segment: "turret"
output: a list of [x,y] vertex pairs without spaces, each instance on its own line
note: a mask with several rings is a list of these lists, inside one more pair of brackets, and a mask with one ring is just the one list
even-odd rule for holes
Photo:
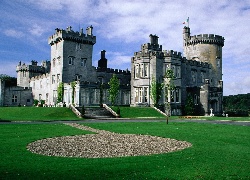
[[189,60],[195,60],[197,61],[210,63],[212,66],[212,70],[211,74],[210,81],[211,86],[216,87],[219,85],[219,81],[222,80],[222,48],[224,45],[224,37],[218,35],[210,34],[202,34],[198,35],[190,36],[190,28],[188,27],[184,27],[183,32],[183,39],[184,57],[185,57]]
[[[88,73],[92,67],[92,60],[93,46],[96,42],[96,36],[93,35],[93,27],[91,26],[86,28],[86,34],[83,33],[82,27],[79,32],[73,30],[71,26],[69,26],[65,30],[57,28],[55,29],[55,33],[49,37],[48,42],[51,46],[51,73],[52,79],[56,79],[55,82],[63,82],[68,83],[80,78],[82,79],[89,76]],[[57,85],[55,83],[55,88]]]
[[183,40],[185,41],[189,39],[190,37],[190,28],[185,26],[183,29]]

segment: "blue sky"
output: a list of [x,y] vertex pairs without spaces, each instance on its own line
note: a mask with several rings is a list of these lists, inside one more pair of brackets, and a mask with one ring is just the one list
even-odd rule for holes
[[94,28],[93,32],[97,37],[97,42],[94,46],[93,59],[93,65],[97,67],[97,62],[100,58],[100,51],[104,49],[108,60],[108,66],[112,68],[130,69],[130,62],[134,52],[139,51],[141,44],[149,42],[149,34],[155,34],[159,36],[159,43],[163,45],[164,50],[172,50],[183,52],[182,47],[182,35],[183,23],[189,16],[190,20],[191,35],[200,34],[216,34],[225,37],[225,45],[223,48],[223,69],[224,95],[229,95],[246,93],[250,93],[250,62],[249,58],[250,46],[250,0],[241,0],[237,1],[231,0],[174,0],[108,0],[4,0],[0,0],[0,12],[1,16],[0,21],[0,74],[7,74],[11,76],[16,76],[15,68],[19,61],[30,63],[31,60],[36,60],[40,63],[43,60],[50,60],[50,47],[48,44],[48,37],[54,33],[55,28],[65,29],[70,25],[74,31],[79,31],[79,27],[84,29],[91,24]]

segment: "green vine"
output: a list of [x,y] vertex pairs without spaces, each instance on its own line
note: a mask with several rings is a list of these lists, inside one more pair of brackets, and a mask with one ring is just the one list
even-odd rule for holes
[[61,81],[57,89],[57,103],[63,102],[64,88],[64,83],[62,82]]
[[161,97],[162,87],[163,89],[163,84],[156,81],[157,80],[153,77],[152,76],[151,87],[151,92],[150,90],[151,94],[151,97],[153,101],[155,107],[156,106],[157,106],[159,101]]

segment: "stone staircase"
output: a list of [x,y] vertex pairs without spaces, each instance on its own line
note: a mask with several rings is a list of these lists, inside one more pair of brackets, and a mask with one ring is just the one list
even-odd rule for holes
[[[103,107],[85,107],[84,110],[85,108],[85,112],[84,117],[90,119],[102,119],[111,118],[115,118],[115,116],[110,112]],[[81,107],[77,107],[78,111],[81,112]]]

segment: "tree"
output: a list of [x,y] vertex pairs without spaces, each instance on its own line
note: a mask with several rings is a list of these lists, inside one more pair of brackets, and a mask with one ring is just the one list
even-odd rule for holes
[[189,93],[186,100],[185,107],[185,111],[186,115],[193,115],[194,113],[194,103],[192,95]]
[[164,87],[165,93],[165,111],[167,115],[167,125],[168,123],[168,117],[171,116],[171,103],[170,105],[171,99],[171,90],[172,92],[175,88],[175,86],[172,80],[174,78],[174,74],[173,70],[169,69],[166,71],[164,85],[165,89]]
[[57,102],[60,103],[58,102],[63,102],[64,88],[64,83],[62,82],[61,81],[57,89],[58,96],[57,97]]
[[113,75],[109,82],[108,83],[110,87],[108,91],[109,93],[108,99],[111,101],[112,106],[114,106],[115,102],[117,98],[117,96],[119,92],[120,83],[119,80],[115,74],[113,74]]
[[160,100],[163,86],[163,84],[156,81],[157,80],[153,77],[151,81],[151,89],[150,93],[151,92],[150,94],[154,104],[154,106],[157,106],[159,101]]
[[13,78],[5,74],[0,74],[0,80],[6,81],[7,80],[11,80],[9,79]]
[[16,86],[17,82],[17,78],[9,76],[5,74],[0,74],[0,79],[1,81],[5,81],[5,85],[8,86]]

